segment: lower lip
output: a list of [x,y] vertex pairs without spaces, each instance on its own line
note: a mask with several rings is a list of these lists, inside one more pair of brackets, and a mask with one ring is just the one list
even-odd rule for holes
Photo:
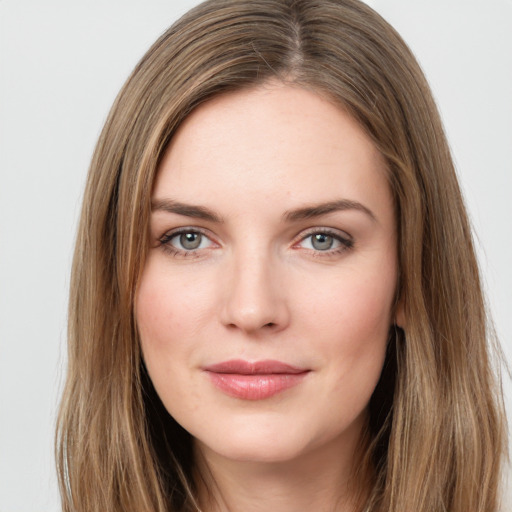
[[262,400],[271,397],[297,385],[304,379],[308,372],[288,374],[253,374],[249,375],[243,374],[235,374],[208,372],[210,378],[214,385],[223,392],[230,396],[246,400]]

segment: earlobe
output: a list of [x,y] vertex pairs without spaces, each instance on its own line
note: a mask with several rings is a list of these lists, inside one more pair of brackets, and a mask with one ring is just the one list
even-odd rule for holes
[[407,324],[406,319],[404,304],[404,300],[402,296],[398,302],[397,306],[396,307],[394,318],[394,324],[401,328],[401,329],[405,329]]

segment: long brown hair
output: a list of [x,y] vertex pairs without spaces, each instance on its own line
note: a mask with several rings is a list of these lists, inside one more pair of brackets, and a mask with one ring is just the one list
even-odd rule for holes
[[64,510],[68,512],[173,511],[194,510],[193,461],[190,436],[167,413],[155,393],[142,362],[134,316],[134,296],[146,254],[151,189],[160,157],[180,123],[195,107],[216,95],[278,79],[324,94],[359,121],[387,161],[389,182],[397,213],[399,273],[397,296],[404,306],[407,322],[405,334],[397,328],[391,339],[384,371],[370,404],[369,438],[364,459],[374,470],[366,505],[366,511],[463,512],[493,512],[497,510],[500,469],[506,446],[503,409],[482,293],[469,224],[438,111],[422,72],[403,40],[380,16],[358,0],[208,0],[189,12],[168,30],[139,62],[115,101],[96,148],[89,173],[74,256],[69,311],[69,367],[58,422],[56,451]]

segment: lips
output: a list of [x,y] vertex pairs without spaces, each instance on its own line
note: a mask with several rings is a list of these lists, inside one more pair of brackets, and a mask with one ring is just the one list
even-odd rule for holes
[[208,375],[212,383],[222,392],[233,397],[246,400],[262,400],[273,396],[299,384],[309,372],[309,369],[294,366],[278,361],[268,360],[253,362],[238,360],[230,360],[205,367],[204,370]]

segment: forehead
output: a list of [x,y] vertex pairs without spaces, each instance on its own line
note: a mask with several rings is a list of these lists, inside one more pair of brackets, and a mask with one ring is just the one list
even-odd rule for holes
[[328,201],[347,196],[353,200],[390,203],[390,196],[384,160],[372,142],[353,118],[327,99],[309,90],[280,83],[269,83],[256,88],[230,93],[214,98],[199,107],[183,122],[167,148],[159,168],[153,194],[154,198],[179,195],[179,200],[205,203],[215,208],[224,201],[223,207],[229,209],[228,199],[244,195],[246,206],[266,200],[279,203],[284,208],[297,206],[291,203]]

